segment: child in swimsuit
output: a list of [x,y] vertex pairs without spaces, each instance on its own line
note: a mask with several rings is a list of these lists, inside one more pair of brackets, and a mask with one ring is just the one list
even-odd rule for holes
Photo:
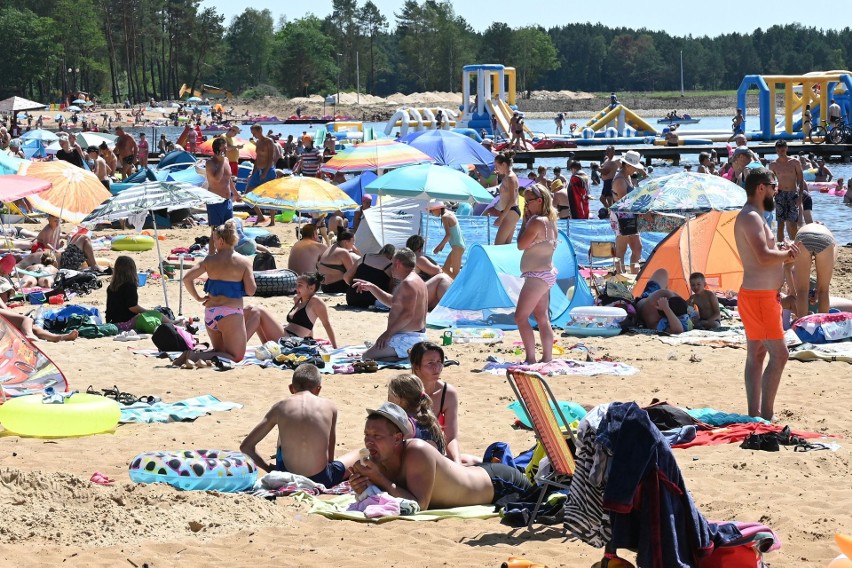
[[453,278],[457,277],[460,270],[462,258],[465,250],[465,242],[460,229],[458,221],[453,212],[448,210],[443,202],[434,200],[427,206],[427,210],[434,215],[440,216],[444,227],[445,233],[444,237],[434,250],[434,254],[439,254],[443,249],[446,244],[450,244],[451,250],[443,266],[443,272]]

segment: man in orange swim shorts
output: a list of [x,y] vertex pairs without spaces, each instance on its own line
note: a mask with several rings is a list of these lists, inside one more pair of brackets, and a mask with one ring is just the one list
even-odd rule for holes
[[[749,415],[771,420],[774,415],[774,402],[788,356],[781,319],[782,310],[778,292],[784,281],[784,264],[793,260],[798,253],[798,246],[793,243],[777,246],[772,232],[764,217],[765,211],[774,211],[774,199],[777,183],[773,173],[765,168],[755,168],[746,177],[747,202],[737,216],[734,229],[737,248],[744,268],[743,281],[738,298],[738,310],[744,325],[747,339],[747,356],[745,368],[745,383]],[[769,360],[765,370],[763,364],[768,352]]]

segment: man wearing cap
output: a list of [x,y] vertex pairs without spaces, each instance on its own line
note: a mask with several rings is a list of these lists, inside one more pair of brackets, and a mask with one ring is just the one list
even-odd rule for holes
[[413,438],[414,431],[406,412],[396,404],[387,402],[377,409],[367,409],[368,415],[364,430],[365,445],[371,459],[362,463],[358,462],[351,466],[350,485],[359,494],[372,484],[392,496],[417,501],[422,510],[475,505],[492,504],[509,495],[525,492],[531,488],[530,481],[518,470],[501,463],[484,463],[477,466],[467,467],[448,459],[427,442]]
[[[794,260],[799,253],[798,245],[794,243],[778,248],[769,226],[764,220],[764,212],[773,210],[776,187],[775,174],[763,167],[750,170],[746,182],[747,201],[736,218],[734,232],[737,248],[743,267],[743,282],[738,294],[738,310],[744,325],[747,342],[747,354],[745,366],[745,382],[749,415],[772,420],[774,416],[774,401],[789,354],[784,338],[782,322],[782,311],[778,291],[784,281],[784,265]],[[763,364],[768,353],[769,361],[764,371]]]
[[797,233],[799,220],[803,215],[799,212],[802,207],[806,188],[802,167],[799,160],[788,156],[788,148],[786,140],[777,140],[775,144],[777,159],[769,165],[769,169],[775,174],[778,185],[778,191],[775,197],[775,209],[777,224],[777,242],[784,242],[784,232],[785,226],[790,240],[794,239]]
[[415,344],[426,340],[425,326],[428,304],[428,291],[425,283],[415,271],[416,261],[416,254],[408,248],[402,247],[396,251],[392,260],[391,275],[400,282],[392,294],[386,292],[376,285],[361,279],[355,279],[352,286],[356,292],[370,292],[377,300],[390,307],[386,329],[363,355],[363,359],[386,360],[398,360],[407,358],[409,349]]
[[372,207],[372,197],[367,194],[363,194],[361,201],[361,205],[355,212],[353,218],[353,232],[356,232],[360,224],[364,218],[364,211]]
[[[619,268],[623,273],[626,269],[624,261],[628,245],[631,251],[631,265],[638,265],[642,251],[642,244],[638,232],[638,222],[636,216],[631,213],[618,213],[615,218],[617,222],[616,241],[616,254],[619,260]],[[613,179],[612,185],[613,199],[617,201],[634,190],[632,175],[638,173],[645,174],[645,167],[642,163],[640,154],[635,151],[628,151],[621,156],[619,168]]]
[[225,157],[228,159],[231,176],[238,176],[239,160],[239,150],[243,148],[244,144],[237,144],[235,138],[239,133],[240,131],[238,126],[233,125],[228,128],[225,136],[226,148]]
[[614,201],[612,190],[612,182],[617,172],[619,165],[619,158],[615,158],[615,151],[614,146],[606,146],[605,155],[605,159],[602,163],[599,170],[602,183],[602,189],[600,201],[608,209]]

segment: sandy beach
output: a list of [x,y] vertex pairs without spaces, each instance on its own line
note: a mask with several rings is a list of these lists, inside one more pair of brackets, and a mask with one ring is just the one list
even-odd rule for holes
[[[143,486],[130,483],[127,464],[139,452],[199,448],[235,449],[272,404],[286,395],[291,372],[250,366],[227,371],[173,369],[163,360],[134,355],[130,349],[153,347],[149,341],[124,343],[107,338],[39,345],[65,373],[73,389],[118,387],[136,395],[156,395],[169,402],[204,394],[242,404],[243,408],[201,417],[193,422],[121,425],[112,433],[73,439],[30,439],[7,435],[0,438],[0,566],[214,566],[249,563],[254,566],[496,566],[513,554],[551,566],[582,567],[601,559],[599,550],[565,539],[559,526],[542,528],[533,534],[501,524],[499,519],[367,524],[321,518],[291,497],[270,501],[248,495],[178,491],[166,486]],[[839,435],[840,451],[797,453],[786,447],[777,453],[753,452],[729,445],[673,450],[696,504],[709,520],[761,521],[781,536],[783,549],[766,557],[772,568],[824,566],[839,553],[831,538],[835,531],[852,533],[852,470],[849,457],[852,410],[849,394],[850,364],[840,362],[788,362],[776,404],[779,421],[796,429]],[[592,405],[608,401],[636,401],[643,405],[656,398],[687,407],[709,406],[731,412],[746,411],[742,379],[745,349],[664,345],[656,336],[621,336],[609,339],[583,338],[596,357],[606,355],[641,369],[634,376],[554,377],[549,381],[559,399]],[[460,401],[460,439],[462,451],[479,455],[493,441],[507,441],[516,454],[533,446],[533,433],[511,428],[515,417],[506,407],[514,399],[504,377],[477,373],[487,355],[520,339],[511,331],[502,345],[491,347],[470,344],[449,346],[448,355],[462,364],[445,369],[443,377],[458,388]],[[324,376],[323,394],[338,404],[337,454],[361,447],[365,409],[385,400],[387,380],[399,371],[384,370],[374,374]],[[343,297],[325,297],[339,343],[351,345],[374,339],[385,327],[386,314],[342,309]],[[842,249],[831,293],[848,297],[852,290],[852,249]],[[164,250],[188,245],[207,228],[165,231]],[[147,307],[162,303],[160,281],[151,280],[140,291],[140,302]],[[274,227],[285,246],[274,250],[279,268],[285,265],[294,225]],[[292,301],[290,297],[246,300],[274,310],[282,320]],[[156,252],[132,253],[141,269],[156,267]],[[111,487],[96,486],[88,481],[96,470],[118,481]],[[105,309],[106,288],[78,300]],[[183,315],[200,317],[203,308],[185,297]],[[274,453],[274,436],[258,447],[263,456]],[[169,283],[170,301],[177,308],[178,284]],[[568,347],[582,340],[558,335],[559,345]],[[103,250],[97,255],[114,260],[118,253]],[[440,331],[430,329],[429,337],[437,341]]]

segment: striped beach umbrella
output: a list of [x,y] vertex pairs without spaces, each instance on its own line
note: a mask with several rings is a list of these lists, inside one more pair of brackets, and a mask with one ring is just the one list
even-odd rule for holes
[[370,170],[380,173],[385,170],[395,169],[406,165],[430,163],[434,161],[430,156],[411,146],[388,139],[381,139],[359,144],[338,153],[322,166],[322,170],[329,172],[354,173]]
[[359,205],[350,197],[338,187],[319,178],[296,176],[287,176],[262,184],[243,196],[243,202],[265,209],[288,210],[310,213],[330,213],[338,210],[345,211],[357,209]]

